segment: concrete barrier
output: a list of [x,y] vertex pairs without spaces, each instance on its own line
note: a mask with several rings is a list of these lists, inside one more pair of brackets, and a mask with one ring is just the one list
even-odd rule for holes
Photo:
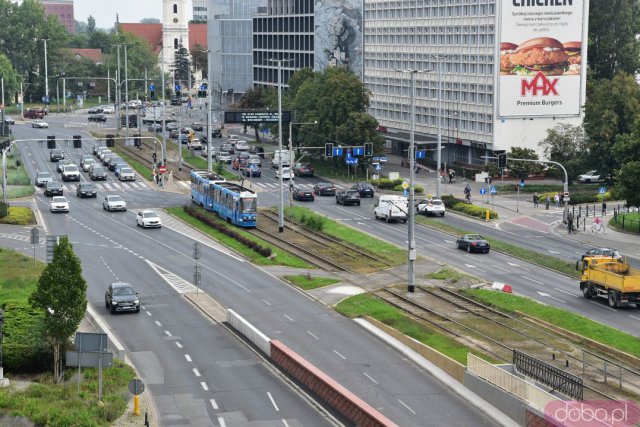
[[227,322],[237,330],[265,354],[270,356],[271,352],[270,339],[241,316],[231,309],[227,309]]
[[396,427],[398,426],[375,409],[327,375],[282,343],[276,340],[271,340],[271,360],[284,371],[349,420],[359,427]]

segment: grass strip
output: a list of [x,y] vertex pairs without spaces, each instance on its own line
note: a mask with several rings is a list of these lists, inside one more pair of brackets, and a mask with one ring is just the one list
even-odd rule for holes
[[[616,221],[614,218],[608,221],[607,225],[611,228],[618,230],[622,230],[627,232],[636,234],[640,233],[640,213],[627,213],[625,214],[618,214]],[[624,227],[623,224],[623,217],[624,219]]]
[[119,147],[114,147],[115,151],[140,175],[144,177],[146,180],[151,181],[152,179],[152,172],[150,168],[144,165],[127,154],[127,152]]
[[467,355],[469,352],[493,363],[498,362],[475,350],[460,343],[448,336],[410,318],[397,308],[387,304],[372,294],[366,293],[347,298],[334,307],[340,313],[350,318],[354,318],[367,315],[438,351],[466,366]]
[[444,268],[435,272],[427,274],[425,277],[428,279],[440,280],[444,280],[452,283],[456,283],[462,279],[471,278],[473,277],[451,268]]
[[465,295],[473,298],[483,303],[511,313],[518,311],[540,319],[567,330],[638,357],[640,357],[640,338],[566,310],[543,304],[526,297],[493,291],[478,289],[466,289],[462,291]]
[[13,199],[27,197],[33,195],[35,190],[33,186],[29,185],[30,186],[12,186],[8,187],[8,199]]
[[[260,265],[279,265],[291,267],[312,269],[313,267],[301,259],[266,242],[239,228],[233,228],[239,233],[245,237],[258,243],[262,246],[271,248],[272,252],[275,256],[271,258],[264,257],[231,237],[224,234],[205,224],[184,212],[182,207],[165,208],[165,210],[169,213],[179,218],[185,222],[210,236],[226,246],[240,253],[249,259],[252,263]],[[227,223],[218,218],[221,223]]]
[[309,274],[310,275],[287,275],[283,278],[290,282],[294,285],[304,290],[311,290],[340,282],[342,280],[338,279],[329,277],[313,277]]
[[0,301],[4,302],[21,302],[26,301],[31,294],[36,288],[36,284],[44,268],[45,264],[37,262],[35,266],[32,258],[10,249],[0,247]]
[[320,215],[307,208],[298,206],[284,209],[287,217],[291,217],[297,222],[303,222],[302,218],[316,216],[323,218],[322,233],[347,243],[366,252],[373,254],[384,259],[392,265],[400,265],[406,262],[407,252],[405,250],[348,226],[344,225]]
[[[524,248],[492,238],[489,238],[485,236],[485,238],[490,244],[492,249],[502,252],[514,257],[549,269],[571,277],[578,278],[580,274],[575,269],[575,264],[572,262],[564,261],[549,255],[544,254]],[[451,234],[459,237],[470,232],[432,219],[420,216],[416,216],[416,222],[449,234]]]
[[9,209],[8,214],[5,218],[0,218],[0,223],[4,224],[21,225],[29,225],[36,224],[35,217],[33,211],[28,207],[24,207],[10,206]]

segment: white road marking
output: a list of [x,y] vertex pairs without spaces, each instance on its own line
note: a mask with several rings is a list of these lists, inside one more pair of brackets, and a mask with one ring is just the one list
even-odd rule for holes
[[540,285],[544,285],[545,284],[541,282],[534,279],[530,278],[526,276],[519,276],[522,277],[524,279]]
[[271,302],[270,304],[267,300],[263,299],[262,298],[262,303],[263,301],[266,305],[271,306]]
[[193,368],[194,375],[197,377],[201,377],[201,375],[198,370],[197,368]]
[[553,288],[558,291],[574,297],[579,297],[579,295],[577,295],[568,291],[555,287]]
[[205,391],[206,391],[210,390],[209,389],[206,383],[207,382],[202,382],[200,383],[202,387]]
[[365,376],[374,383],[377,384],[379,383],[372,377],[365,372],[362,374]]
[[319,337],[317,336],[313,333],[307,330],[306,332],[310,335],[317,340],[319,340]]
[[559,254],[561,253],[553,250],[546,250],[549,252],[553,254]]
[[155,321],[155,323],[158,327],[162,327],[162,326],[161,322],[157,321]]
[[507,264],[509,264],[511,266],[515,267],[519,267],[519,265],[515,263],[507,262]]
[[267,394],[272,404],[277,412],[279,412],[279,409],[272,396],[270,392],[267,392]]
[[283,421],[284,426],[289,427],[289,426],[286,420],[284,419],[282,419],[282,423]]
[[98,314],[89,303],[87,306],[87,310],[90,314],[91,318],[96,322],[98,327],[103,331],[107,333],[111,342],[118,351],[124,351],[124,347],[116,337],[115,333],[113,333],[104,320]]
[[184,354],[185,358],[188,362],[192,362],[192,359],[189,354],[185,354],[185,356]]
[[552,299],[562,303],[566,304],[566,301],[561,300],[547,293],[542,293],[544,292],[537,291],[538,294],[542,297],[544,297]]
[[628,316],[637,320],[640,320],[640,318],[637,317],[633,315],[630,315]]
[[465,264],[466,267],[469,268],[476,268],[476,266],[474,265],[469,264]]
[[398,399],[398,402],[406,408],[413,414],[416,415],[416,412],[410,407],[402,401],[403,400]]
[[454,244],[455,242],[456,241],[447,240],[445,239],[444,241],[449,244]]
[[148,316],[152,316],[152,313],[148,311],[146,311],[146,313]]
[[220,427],[226,427],[226,424],[223,418],[222,417],[218,417],[218,421],[220,425]]
[[283,314],[283,316],[289,320],[289,321],[294,322],[294,319],[287,315],[288,314]]
[[167,330],[164,331],[164,332],[167,336],[171,337],[173,335]]
[[181,343],[176,341],[175,343],[178,348],[183,348],[182,344]]
[[218,410],[219,408],[217,402],[216,403],[215,399],[210,399],[210,402],[214,410]]
[[501,267],[495,265],[491,267],[494,268],[501,270],[505,272],[510,273],[510,271]]
[[333,352],[343,359],[344,360],[346,360],[346,357],[344,356],[334,349]]

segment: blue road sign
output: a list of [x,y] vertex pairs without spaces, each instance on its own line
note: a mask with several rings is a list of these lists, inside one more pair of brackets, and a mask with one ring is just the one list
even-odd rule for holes
[[151,91],[155,91],[155,86],[154,84],[150,84],[149,86],[149,90]]
[[382,170],[381,169],[381,165],[380,164],[376,164],[375,166],[375,170],[378,171]]
[[356,158],[346,158],[345,160],[347,165],[357,165],[358,163],[358,159]]
[[480,188],[480,194],[482,195],[486,194],[486,188]]
[[497,190],[495,186],[491,186],[490,189],[490,193],[493,194],[497,194]]
[[352,151],[352,155],[355,156],[360,156],[364,155],[364,147],[354,147]]
[[406,198],[407,197],[409,192],[408,191],[406,188],[404,191],[403,189],[403,194]]
[[175,90],[178,91],[182,90],[181,89],[181,85],[177,84],[175,86]]
[[417,150],[416,153],[416,159],[425,159],[426,157],[426,150]]
[[525,183],[524,182],[520,182],[519,186],[521,187],[519,188],[524,188],[525,187]]
[[334,147],[333,150],[333,156],[335,157],[339,157],[343,155],[343,148],[339,147]]
[[606,187],[600,187],[599,190],[599,194],[605,194],[607,190]]

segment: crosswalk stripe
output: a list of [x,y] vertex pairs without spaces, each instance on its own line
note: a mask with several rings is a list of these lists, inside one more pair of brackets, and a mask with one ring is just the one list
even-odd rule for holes
[[110,191],[113,191],[114,190],[111,186],[110,184],[106,183],[103,184],[106,189]]

